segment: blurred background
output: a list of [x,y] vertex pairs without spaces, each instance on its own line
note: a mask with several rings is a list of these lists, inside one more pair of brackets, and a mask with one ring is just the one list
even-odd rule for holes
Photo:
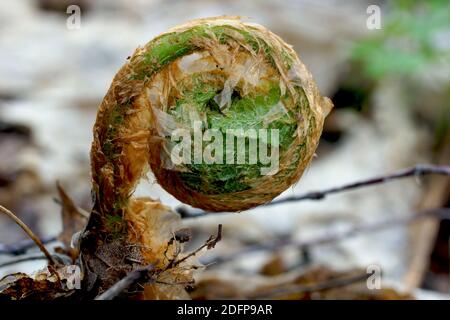
[[[284,197],[339,185],[421,163],[450,164],[450,6],[448,1],[395,1],[231,0],[205,1],[145,0],[7,0],[0,2],[0,204],[12,210],[43,239],[53,239],[61,230],[60,207],[55,184],[58,180],[78,206],[89,212],[91,206],[89,151],[97,108],[117,71],[137,46],[142,45],[169,28],[194,18],[222,15],[239,15],[269,28],[293,46],[313,75],[322,93],[333,100],[335,107],[327,119],[317,155],[299,183],[279,196]],[[421,210],[444,207],[450,204],[449,177],[427,177],[422,179],[411,178],[330,196],[320,201],[293,202],[271,207],[262,207],[242,213],[210,215],[206,217],[183,219],[183,223],[193,230],[193,248],[215,232],[218,223],[224,224],[223,241],[201,258],[211,266],[198,275],[198,285],[192,293],[194,298],[237,297],[246,290],[285,283],[315,284],[342,274],[352,274],[376,265],[382,271],[382,287],[393,291],[372,290],[356,285],[308,295],[314,298],[376,298],[403,297],[406,293],[416,298],[450,298],[449,220],[422,219],[413,223],[396,223],[373,232],[363,231],[331,241],[319,241],[330,234],[341,234],[360,226],[407,217]],[[44,260],[1,266],[14,258],[10,249],[12,245],[23,242],[26,236],[12,221],[0,216],[0,277],[11,272],[36,270],[45,264]],[[151,176],[137,188],[136,194],[151,196],[174,208],[183,205],[156,185]],[[73,11],[67,11],[68,6],[75,4],[80,8],[80,28],[72,28]],[[379,25],[374,21],[377,8],[381,8]],[[26,254],[39,253],[32,247]],[[264,248],[255,249],[261,244],[269,244]],[[303,247],[294,243],[310,243]],[[49,241],[50,248],[58,243]]]

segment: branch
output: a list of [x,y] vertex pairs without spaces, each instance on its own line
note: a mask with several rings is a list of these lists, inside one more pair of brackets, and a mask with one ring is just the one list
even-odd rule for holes
[[[427,175],[450,175],[450,166],[445,166],[422,164],[423,165],[418,165],[408,168],[399,170],[387,175],[377,176],[347,184],[322,190],[323,191],[315,191],[295,196],[281,198],[265,204],[262,206],[269,206],[276,205],[288,202],[311,200],[322,200],[328,195],[342,192],[363,187],[384,183],[395,180],[413,176],[419,177]],[[180,207],[175,210],[184,218],[191,218],[204,216],[213,213],[199,210],[192,210],[185,207]]]
[[388,219],[377,222],[353,227],[346,231],[342,232],[327,233],[325,236],[321,236],[305,241],[296,241],[289,238],[283,238],[273,241],[249,246],[244,249],[228,255],[216,257],[212,257],[208,259],[203,259],[201,262],[206,265],[211,264],[215,265],[237,259],[249,253],[261,251],[274,251],[287,246],[292,246],[297,247],[302,250],[307,249],[313,246],[334,243],[350,237],[352,237],[364,232],[372,232],[383,229],[413,222],[417,220],[432,217],[444,219],[450,219],[450,209],[443,208],[423,211],[416,214],[405,217],[401,217],[393,219]]
[[[20,255],[24,253],[30,248],[34,246],[35,246],[35,242],[33,240],[29,239],[24,239],[14,243],[8,244],[4,244],[0,243],[0,254]],[[58,237],[54,236],[48,236],[40,238],[41,244],[45,244],[56,241]]]
[[176,261],[170,264],[169,263],[170,267],[174,267],[180,264],[185,261],[189,258],[196,255],[199,252],[204,248],[206,247],[208,250],[214,248],[217,243],[222,239],[222,224],[219,224],[217,234],[214,238],[214,236],[210,236],[210,238],[201,246],[194,251],[187,255],[181,259]]
[[39,256],[31,256],[20,258],[5,262],[0,264],[0,268],[1,268],[17,264],[30,261],[41,260],[47,259],[46,257],[42,255],[37,255]]
[[435,175],[450,175],[450,166],[424,165],[417,165],[410,168],[400,170],[383,176],[379,176],[351,183],[336,187],[329,188],[322,191],[310,192],[302,195],[289,197],[270,202],[266,206],[287,202],[307,200],[319,200],[324,199],[327,195],[346,191],[357,188],[379,184],[395,180],[413,176],[418,177],[434,174]]
[[51,255],[47,250],[40,240],[25,223],[21,220],[13,213],[11,211],[0,205],[0,211],[5,214],[10,218],[25,231],[26,234],[30,237],[43,253],[46,257],[50,265],[55,266],[56,262]]
[[128,288],[133,284],[140,281],[149,281],[149,274],[153,269],[153,265],[149,265],[149,266],[131,271],[127,275],[112,286],[104,292],[95,298],[95,300],[111,300],[118,296],[121,293]]
[[295,294],[310,293],[327,290],[343,287],[359,282],[366,281],[371,274],[363,273],[357,274],[349,277],[339,278],[334,278],[318,283],[310,285],[290,285],[283,288],[278,288],[271,290],[267,290],[250,296],[249,299],[273,299],[277,297],[291,294]]

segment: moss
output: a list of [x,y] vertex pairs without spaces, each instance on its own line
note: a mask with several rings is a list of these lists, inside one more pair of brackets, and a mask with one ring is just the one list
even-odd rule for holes
[[116,240],[124,236],[126,230],[126,226],[125,223],[120,215],[112,214],[107,214],[106,216],[105,223],[108,230],[113,240]]

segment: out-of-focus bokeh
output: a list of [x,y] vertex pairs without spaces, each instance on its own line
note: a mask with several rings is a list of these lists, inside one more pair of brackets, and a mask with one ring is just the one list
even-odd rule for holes
[[[267,27],[293,46],[313,75],[323,95],[331,97],[336,107],[327,119],[322,140],[315,158],[299,183],[285,192],[281,197],[334,186],[421,163],[450,164],[450,6],[448,1],[416,1],[250,0],[246,1],[110,0],[81,1],[59,0],[8,0],[0,2],[0,203],[12,210],[41,237],[55,237],[61,230],[60,206],[57,201],[56,181],[60,182],[78,205],[89,212],[91,204],[89,151],[97,108],[108,88],[114,75],[136,48],[169,28],[194,18],[222,15],[238,15]],[[450,297],[450,257],[449,243],[450,225],[448,221],[425,220],[410,224],[399,224],[373,232],[361,232],[341,240],[300,249],[295,246],[281,246],[274,250],[254,250],[229,261],[211,265],[199,275],[199,279],[245,279],[248,284],[288,281],[318,267],[344,272],[375,265],[382,269],[383,285],[403,291],[411,289],[415,297]],[[408,216],[420,210],[443,207],[450,203],[449,178],[434,177],[419,180],[412,178],[330,196],[320,201],[294,202],[272,207],[263,207],[241,213],[213,215],[183,221],[194,230],[193,247],[216,230],[217,223],[224,223],[224,238],[217,247],[204,256],[205,262],[233,254],[251,245],[286,239],[290,241],[309,241],[334,233],[344,232],[355,226]],[[175,208],[183,205],[157,186],[150,177],[137,188],[136,194],[152,196]],[[0,243],[4,246],[27,238],[12,221],[0,215]],[[0,268],[0,276],[15,271],[32,271],[44,265],[44,260]],[[71,5],[80,7],[79,28],[74,27],[74,11],[66,9]],[[6,254],[0,254],[0,263],[11,258]]]

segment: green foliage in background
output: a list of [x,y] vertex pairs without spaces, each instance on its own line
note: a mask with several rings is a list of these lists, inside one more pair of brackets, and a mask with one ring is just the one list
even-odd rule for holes
[[377,80],[389,75],[410,75],[422,72],[429,66],[436,63],[450,63],[450,19],[450,1],[446,0],[418,1],[408,0],[390,1],[381,16],[382,30],[373,30],[374,36],[360,42],[355,47],[353,51],[353,58],[361,64],[362,70],[367,77]]

